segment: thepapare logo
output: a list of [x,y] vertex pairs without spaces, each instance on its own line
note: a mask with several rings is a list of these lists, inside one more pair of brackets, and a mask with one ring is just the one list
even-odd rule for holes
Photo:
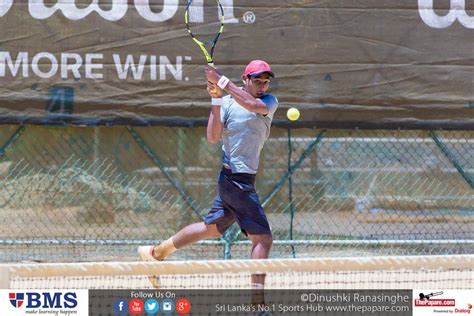
[[75,292],[51,292],[53,293],[45,292],[27,292],[23,293],[9,293],[10,302],[14,307],[18,308],[22,306],[24,301],[26,301],[25,309],[42,308],[74,308],[78,306],[77,295]]
[[[48,0],[46,5],[44,0],[28,0],[28,7],[30,15],[34,18],[40,20],[46,19],[50,17],[59,10],[67,19],[74,20],[80,20],[95,12],[104,19],[110,21],[117,21],[123,18],[127,13],[129,0],[113,0],[107,1],[108,6],[110,2],[110,9],[104,10],[99,5],[99,0],[92,0],[90,4],[86,8],[79,7],[75,4],[75,0],[57,0],[56,4],[52,5]],[[179,0],[163,0],[162,10],[158,13],[151,10],[150,0],[134,0],[134,6],[140,16],[146,20],[152,22],[163,22],[169,20],[177,13],[179,6]],[[234,9],[233,0],[220,0],[224,11],[225,23],[238,23],[238,19],[234,15]],[[12,7],[14,0],[0,0],[0,17],[4,16]],[[194,7],[203,6],[203,0],[194,0]],[[203,10],[202,11],[202,16],[197,15],[196,20],[190,22],[199,22],[204,21]],[[153,2],[153,7],[156,8],[158,4]],[[220,11],[216,8],[216,15]]]
[[433,28],[441,29],[449,27],[457,20],[458,20],[460,24],[467,28],[472,29],[474,28],[474,17],[468,16],[465,6],[465,0],[450,0],[450,9],[448,13],[444,15],[440,15],[434,11],[433,4],[434,0],[418,0],[418,9],[420,16],[424,23]]

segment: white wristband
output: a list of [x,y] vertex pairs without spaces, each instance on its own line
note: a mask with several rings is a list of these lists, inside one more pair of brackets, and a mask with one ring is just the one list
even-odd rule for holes
[[214,106],[221,106],[223,102],[222,99],[223,98],[211,98],[211,104]]
[[225,76],[221,76],[217,83],[218,87],[223,90],[224,90],[228,83],[229,83],[230,79]]

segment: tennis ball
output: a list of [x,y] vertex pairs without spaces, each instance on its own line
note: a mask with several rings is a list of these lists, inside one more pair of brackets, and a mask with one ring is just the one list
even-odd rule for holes
[[296,121],[300,117],[300,113],[298,109],[296,108],[289,108],[287,112],[287,118],[291,121]]

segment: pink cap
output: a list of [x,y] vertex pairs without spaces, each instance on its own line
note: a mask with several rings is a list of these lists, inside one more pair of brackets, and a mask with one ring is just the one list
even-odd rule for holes
[[243,74],[246,76],[250,76],[255,77],[260,75],[264,73],[268,73],[271,77],[274,77],[274,75],[269,64],[266,62],[262,60],[252,60],[246,67]]

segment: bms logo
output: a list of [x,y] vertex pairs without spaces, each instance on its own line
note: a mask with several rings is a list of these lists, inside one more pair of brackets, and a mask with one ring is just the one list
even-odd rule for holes
[[10,303],[14,306],[12,307],[18,308],[22,306],[24,301],[24,293],[9,293],[9,297]]
[[[39,0],[27,0],[29,12],[32,17],[39,20],[46,19],[52,16],[56,11],[60,11],[67,19],[74,20],[81,20],[93,12],[95,12],[104,19],[110,21],[117,21],[121,19],[125,16],[128,9],[130,0],[110,0],[110,9],[104,10],[99,5],[99,0],[92,0],[87,7],[78,7],[75,2],[84,2],[73,0],[58,0],[53,6],[51,1]],[[177,13],[179,6],[179,0],[163,0],[163,3],[161,12],[155,12],[157,3],[150,4],[150,0],[134,0],[133,3],[139,15],[146,20],[152,22],[162,22],[170,19]],[[238,23],[238,19],[234,17],[234,9],[233,0],[221,0],[226,23]],[[0,17],[4,16],[12,7],[14,0],[0,0]],[[203,0],[195,0],[195,6],[203,5]],[[203,16],[198,17],[196,22],[203,21]],[[155,10],[152,11],[152,5]],[[215,13],[218,14],[218,9]]]
[[27,292],[23,293],[9,293],[10,303],[16,308],[20,308],[26,300],[26,304],[25,308],[29,309],[32,308],[74,308],[78,306],[77,298],[77,294],[73,292],[68,292],[64,293],[60,292],[55,292],[51,293],[45,292]]
[[420,16],[424,23],[433,28],[441,29],[446,28],[450,26],[457,20],[465,27],[470,29],[474,29],[474,17],[469,16],[466,11],[465,4],[465,0],[450,0],[450,9],[448,13],[443,16],[439,15],[434,11],[433,6],[433,0],[418,0],[418,9]]

